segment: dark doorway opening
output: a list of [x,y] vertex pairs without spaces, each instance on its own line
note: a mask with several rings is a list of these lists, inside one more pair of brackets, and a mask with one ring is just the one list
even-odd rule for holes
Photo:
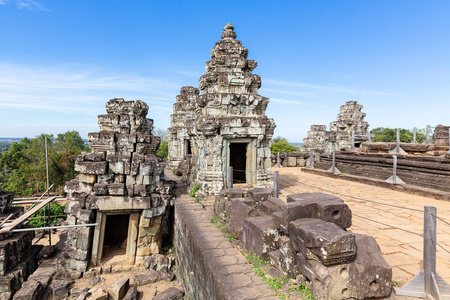
[[355,148],[359,148],[361,145],[361,143],[356,142],[354,143],[355,147]]
[[185,143],[185,147],[186,151],[185,155],[191,155],[192,153],[191,145],[191,141],[190,140],[186,140]]
[[104,240],[103,247],[102,260],[110,258],[113,256],[126,254],[126,249],[128,233],[128,229],[130,216],[129,214],[121,214],[117,215],[107,215],[105,227]]
[[233,183],[246,183],[246,173],[247,151],[247,143],[230,143],[230,166],[233,167]]

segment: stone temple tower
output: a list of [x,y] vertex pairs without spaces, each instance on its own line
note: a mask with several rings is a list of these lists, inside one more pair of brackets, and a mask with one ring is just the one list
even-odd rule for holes
[[224,28],[221,40],[217,42],[211,52],[211,60],[205,64],[206,74],[199,79],[199,89],[192,87],[182,87],[174,107],[174,113],[171,117],[171,126],[168,131],[169,137],[169,155],[168,162],[170,166],[175,167],[179,162],[189,158],[190,164],[186,175],[191,185],[198,182],[201,194],[217,194],[225,185],[229,165],[234,168],[233,177],[236,183],[242,183],[249,187],[272,187],[272,180],[270,158],[270,151],[271,141],[275,127],[274,120],[267,117],[265,111],[270,99],[257,94],[262,82],[260,76],[251,72],[257,65],[256,61],[247,59],[248,51],[236,38],[233,25],[227,24]]

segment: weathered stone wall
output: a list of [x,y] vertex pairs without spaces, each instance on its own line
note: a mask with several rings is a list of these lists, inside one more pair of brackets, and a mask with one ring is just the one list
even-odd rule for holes
[[76,158],[75,168],[80,174],[74,179],[66,183],[65,189],[68,200],[65,211],[69,214],[66,223],[70,225],[98,223],[96,227],[69,228],[65,249],[64,267],[79,273],[86,271],[90,260],[95,266],[101,259],[106,220],[109,214],[129,214],[129,221],[127,243],[127,259],[129,263],[142,262],[145,256],[155,253],[159,253],[162,240],[162,222],[168,211],[168,206],[172,198],[171,192],[172,184],[164,181],[164,164],[155,156],[160,143],[160,138],[152,135],[153,120],[146,118],[148,107],[143,101],[125,101],[121,99],[112,99],[106,105],[107,114],[98,116],[100,131],[95,133],[89,133],[88,140],[92,153],[80,155]]
[[[401,178],[406,184],[408,184],[450,192],[450,156],[426,156],[398,155],[397,176]],[[385,180],[391,176],[393,171],[393,159],[391,154],[364,153],[352,152],[336,152],[336,166],[341,172],[354,175]],[[315,162],[315,167],[326,170],[331,167],[332,159],[332,155],[320,155],[320,162]]]
[[236,38],[233,26],[229,23],[224,29],[221,40],[217,42],[211,52],[211,60],[206,63],[206,74],[199,79],[199,89],[192,87],[183,87],[177,97],[177,101],[174,105],[174,112],[171,118],[171,126],[168,130],[169,136],[169,152],[168,161],[170,166],[174,167],[191,151],[192,155],[191,159],[192,167],[186,177],[191,184],[198,183],[200,188],[199,194],[217,194],[224,186],[227,176],[228,168],[231,164],[230,156],[237,156],[229,150],[232,143],[246,144],[246,183],[252,187],[263,187],[272,185],[270,149],[275,124],[273,119],[269,119],[265,114],[269,99],[258,94],[261,83],[260,75],[252,74],[257,65],[256,61],[247,59],[248,51]]
[[352,136],[352,132],[355,131],[355,144],[360,144],[368,140],[368,128],[369,124],[364,120],[366,114],[361,111],[363,106],[356,101],[348,101],[340,107],[340,112],[337,116],[336,121],[331,122],[328,131],[326,125],[311,125],[310,131],[308,131],[307,136],[304,140],[304,149],[307,151],[314,150],[320,153],[331,153],[333,150],[333,142],[337,150],[342,149],[351,149]]
[[433,144],[434,144],[436,148],[441,148],[436,150],[438,150],[442,149],[442,150],[449,147],[449,132],[450,126],[444,126],[440,124],[435,127],[433,135]]

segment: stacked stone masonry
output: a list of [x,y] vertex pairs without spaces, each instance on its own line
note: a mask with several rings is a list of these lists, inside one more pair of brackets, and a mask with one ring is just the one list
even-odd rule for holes
[[98,115],[99,132],[88,134],[88,141],[92,152],[77,156],[75,170],[81,173],[76,178],[66,183],[65,188],[68,200],[65,212],[69,214],[66,223],[70,225],[87,224],[96,222],[100,225],[92,227],[69,228],[64,254],[66,258],[64,262],[64,267],[79,273],[87,271],[88,263],[96,265],[101,262],[106,223],[108,218],[118,214],[127,215],[128,232],[125,242],[128,263],[141,263],[145,256],[159,252],[161,248],[163,223],[167,219],[168,207],[172,199],[172,191],[173,183],[164,181],[164,163],[155,155],[160,143],[160,138],[152,135],[153,120],[146,118],[148,107],[143,101],[125,101],[121,99],[113,99],[106,103],[107,115]]
[[354,234],[346,230],[351,226],[351,210],[340,198],[321,193],[302,193],[287,196],[287,203],[273,196],[273,191],[269,189],[250,189],[245,197],[242,189],[223,189],[216,198],[214,208],[216,213],[226,221],[228,232],[241,241],[244,247],[251,252],[266,260],[283,272],[292,276],[303,275],[311,282],[314,299],[361,299],[375,297],[387,297],[391,292],[392,270],[383,258],[380,248],[373,237],[359,234]]
[[[20,289],[22,285],[27,279],[37,268],[37,255],[43,246],[33,246],[32,241],[34,237],[34,231],[29,231],[25,232],[5,232],[0,234],[0,300],[10,300],[16,292]],[[11,207],[14,197],[14,193],[5,191],[2,191],[0,186],[0,223],[11,217],[10,221],[20,216],[23,212],[23,207]],[[23,227],[21,224],[18,228]]]
[[252,187],[269,187],[272,183],[270,149],[275,124],[273,119],[270,119],[264,114],[270,99],[257,94],[262,82],[260,76],[251,73],[257,66],[256,61],[247,59],[248,51],[236,38],[233,26],[229,24],[224,27],[221,40],[217,42],[211,52],[211,60],[205,65],[206,73],[199,79],[199,88],[189,87],[182,87],[174,107],[174,112],[171,116],[171,126],[168,130],[169,142],[169,150],[168,163],[171,167],[176,167],[189,156],[190,167],[182,167],[187,171],[184,175],[192,185],[198,182],[200,189],[198,194],[216,194],[223,188],[227,177],[228,167],[232,166],[235,170],[234,177]]
[[352,132],[355,131],[355,145],[359,145],[368,140],[368,130],[369,124],[364,119],[366,114],[361,111],[363,106],[356,101],[347,101],[346,104],[340,107],[340,112],[337,116],[336,121],[331,122],[328,131],[326,125],[311,125],[310,131],[308,131],[307,136],[304,140],[304,147],[306,151],[314,150],[320,153],[331,153],[333,150],[333,144],[337,150],[344,149],[352,149]]

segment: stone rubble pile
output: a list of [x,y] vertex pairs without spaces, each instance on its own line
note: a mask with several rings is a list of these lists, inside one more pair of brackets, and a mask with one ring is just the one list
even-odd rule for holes
[[[138,219],[132,222],[139,222],[139,228],[136,249],[127,249],[131,256],[136,255],[136,263],[143,261],[144,257],[160,251],[162,236],[161,226],[168,213],[168,207],[172,198],[172,191],[173,183],[164,181],[164,170],[165,164],[155,155],[160,143],[160,138],[152,134],[153,120],[146,118],[148,107],[143,101],[126,101],[117,98],[109,101],[106,105],[107,115],[98,115],[99,132],[89,133],[88,140],[92,153],[87,153],[77,157],[74,169],[80,173],[76,178],[66,183],[65,188],[68,200],[65,212],[69,214],[66,223],[70,225],[92,223],[99,220],[99,214],[138,213]],[[98,244],[98,240],[93,241],[93,228],[89,227],[68,228],[68,237],[66,242],[64,268],[79,272],[86,272],[90,257],[92,244]]]
[[348,206],[339,198],[321,193],[301,193],[287,196],[287,203],[278,198],[273,197],[273,191],[269,189],[257,189],[249,190],[245,198],[242,188],[223,189],[216,198],[214,207],[215,213],[224,219],[230,235],[240,240],[246,249],[264,259],[285,273],[294,276],[302,275],[310,281],[315,299],[359,299],[388,296],[391,291],[392,270],[383,258],[380,248],[373,237],[360,234],[354,234],[346,230],[352,225],[352,213]]

